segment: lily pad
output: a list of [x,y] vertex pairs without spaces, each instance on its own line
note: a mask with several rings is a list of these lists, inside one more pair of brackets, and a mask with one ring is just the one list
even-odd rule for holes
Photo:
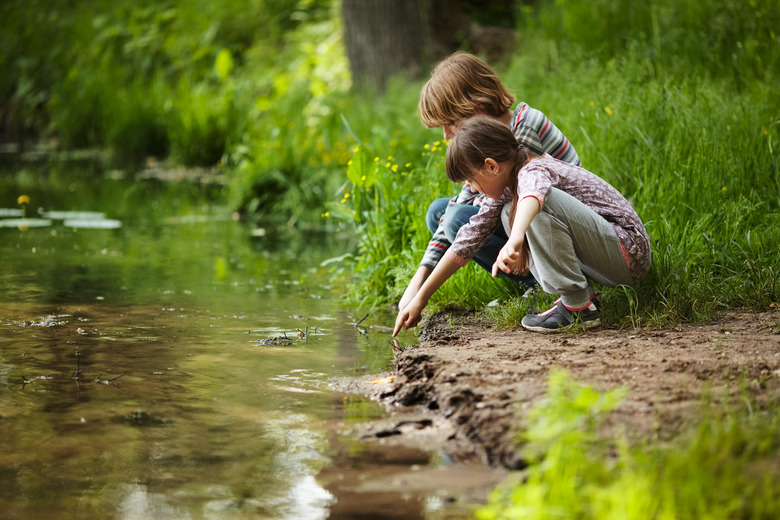
[[48,219],[32,218],[13,218],[9,219],[0,219],[0,227],[13,228],[21,228],[46,227],[51,225],[52,221]]
[[100,220],[105,219],[105,213],[90,211],[64,211],[54,210],[44,212],[42,216],[45,218],[56,220]]
[[69,219],[62,222],[65,227],[89,229],[116,229],[121,227],[121,221],[110,219]]

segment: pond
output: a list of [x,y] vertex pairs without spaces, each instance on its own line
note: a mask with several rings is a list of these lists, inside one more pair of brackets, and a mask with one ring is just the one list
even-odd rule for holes
[[[341,434],[339,425],[381,415],[381,407],[358,396],[336,394],[328,385],[330,378],[378,373],[393,367],[389,333],[371,326],[392,324],[394,316],[373,312],[358,328],[354,325],[365,316],[342,302],[343,286],[349,279],[341,262],[325,262],[352,249],[351,237],[284,226],[247,224],[220,204],[222,190],[219,184],[130,179],[118,172],[104,172],[88,164],[45,164],[6,166],[0,177],[0,217],[10,224],[0,226],[0,500],[3,518],[82,519],[211,518],[456,518],[440,492],[393,492],[343,496],[329,483],[362,470],[444,464],[421,452],[377,454],[381,448]],[[23,217],[50,221],[36,226],[9,220]],[[17,199],[21,194],[30,199],[21,216]]]

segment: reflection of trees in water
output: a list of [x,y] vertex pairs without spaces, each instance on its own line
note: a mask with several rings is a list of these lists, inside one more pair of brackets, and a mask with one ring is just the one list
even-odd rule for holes
[[[2,407],[3,444],[25,470],[3,472],[0,481],[0,504],[24,493],[34,505],[52,494],[52,477],[56,474],[59,489],[55,502],[67,509],[78,507],[72,496],[82,496],[80,502],[99,512],[113,507],[109,498],[128,486],[143,485],[143,493],[136,487],[117,503],[138,505],[144,496],[150,511],[167,504],[173,509],[215,507],[212,486],[220,486],[219,500],[227,501],[240,512],[239,503],[253,504],[252,510],[281,507],[269,503],[282,500],[292,483],[302,475],[310,457],[301,446],[315,447],[317,442],[310,416],[300,414],[289,420],[289,407],[310,406],[282,395],[276,398],[269,383],[262,350],[250,345],[240,319],[228,314],[164,309],[157,307],[115,307],[96,305],[60,307],[56,316],[44,314],[47,309],[34,305],[0,309],[0,315],[19,316],[0,332],[12,339],[13,350],[3,348],[3,357],[10,368],[4,371],[3,384],[12,390]],[[273,369],[281,370],[301,367],[297,360],[275,356]],[[329,367],[327,348],[308,362]],[[297,458],[302,462],[294,468],[286,467],[279,461]],[[306,397],[316,409],[319,393]]]

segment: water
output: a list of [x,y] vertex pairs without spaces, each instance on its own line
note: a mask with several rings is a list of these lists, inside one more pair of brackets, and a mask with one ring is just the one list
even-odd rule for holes
[[[27,218],[49,211],[100,212],[112,225],[72,226],[59,219],[44,227],[0,227],[0,517],[15,519],[279,518],[283,519],[360,518],[360,509],[383,511],[391,518],[401,510],[404,518],[443,518],[437,493],[376,493],[359,497],[340,497],[327,488],[328,479],[341,479],[357,465],[370,471],[393,465],[391,456],[374,457],[376,449],[340,435],[338,424],[381,414],[379,407],[357,396],[339,396],[327,386],[331,377],[381,372],[393,366],[388,332],[356,330],[357,311],[341,304],[340,285],[349,282],[338,262],[322,266],[322,261],[351,249],[351,239],[334,234],[307,233],[272,224],[262,229],[238,220],[220,204],[220,187],[144,180],[134,181],[82,167],[19,167],[0,177],[0,208],[14,211],[19,194],[30,196]],[[398,453],[404,464],[433,464],[425,453]],[[361,325],[390,324],[393,317],[374,313]]]

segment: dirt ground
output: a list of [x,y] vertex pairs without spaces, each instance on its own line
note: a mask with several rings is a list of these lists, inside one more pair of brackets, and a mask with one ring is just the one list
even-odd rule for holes
[[449,457],[454,461],[479,462],[490,467],[509,469],[523,467],[522,451],[513,438],[523,426],[524,415],[545,392],[548,374],[554,366],[568,370],[574,378],[601,391],[625,386],[630,392],[610,417],[611,424],[643,436],[671,437],[687,424],[696,422],[703,392],[722,397],[739,395],[746,385],[754,406],[780,397],[780,310],[764,313],[726,313],[715,323],[654,330],[599,330],[548,336],[521,330],[495,330],[472,315],[453,318],[450,314],[429,316],[420,327],[420,345],[402,345],[395,353],[395,371],[351,382],[349,391],[364,393],[385,404],[390,413],[386,417],[363,425],[362,437],[400,446],[414,446]]

